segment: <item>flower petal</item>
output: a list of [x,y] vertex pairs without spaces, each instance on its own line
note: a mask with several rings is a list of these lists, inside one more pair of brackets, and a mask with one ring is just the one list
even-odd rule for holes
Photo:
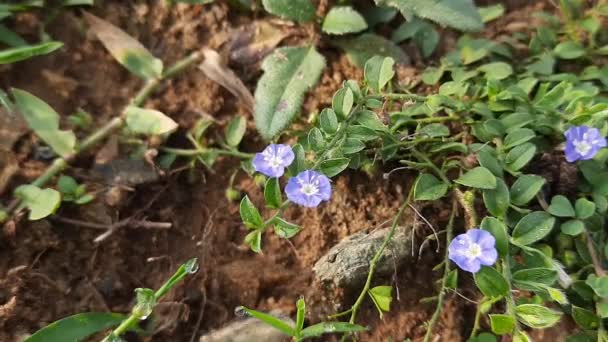
[[490,232],[483,230],[479,233],[479,237],[477,241],[477,242],[482,249],[487,249],[494,248],[496,243],[496,239],[495,238]]
[[484,265],[489,266],[493,265],[496,261],[498,256],[497,251],[495,248],[489,248],[487,249],[482,249],[482,251],[481,255],[477,258],[483,266]]
[[571,142],[567,142],[565,150],[565,156],[567,161],[571,163],[576,161],[581,158],[580,154],[577,152],[574,146]]

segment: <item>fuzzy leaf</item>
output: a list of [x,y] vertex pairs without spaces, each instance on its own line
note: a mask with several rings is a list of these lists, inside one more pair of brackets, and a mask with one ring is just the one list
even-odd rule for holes
[[156,110],[140,108],[138,107],[130,106],[125,109],[126,119],[126,123],[130,130],[137,134],[152,135],[159,135],[171,133],[178,128],[178,124],[172,119],[161,112]]
[[364,71],[364,75],[365,79],[368,83],[375,91],[379,93],[390,81],[394,76],[395,72],[394,72],[393,68],[395,61],[391,57],[374,56],[365,63]]
[[487,169],[483,167],[477,167],[467,172],[453,182],[474,188],[487,189],[495,189],[497,185],[496,177]]
[[28,59],[35,56],[48,54],[62,47],[64,43],[52,41],[34,45],[23,46],[2,50],[0,50],[0,64],[7,64],[17,62],[23,60]]
[[399,46],[381,36],[369,33],[365,33],[351,39],[342,39],[334,43],[345,51],[349,60],[354,64],[362,68],[369,59],[377,55],[380,56],[393,58],[396,63],[401,64],[409,64],[409,58]]
[[351,7],[349,6],[336,6],[331,9],[324,19],[322,28],[325,33],[340,35],[342,34],[359,32],[367,28],[367,24],[363,16]]
[[315,17],[315,8],[310,0],[262,0],[263,7],[266,11],[279,17],[296,21],[302,23],[312,21]]
[[59,115],[46,103],[37,97],[25,91],[17,89],[12,89],[12,94],[15,100],[15,103],[19,111],[27,122],[30,128],[47,144],[60,156],[65,156],[73,152],[76,142],[76,138],[73,132],[59,129]]
[[545,328],[550,327],[557,323],[561,317],[562,313],[548,308],[544,306],[535,304],[523,304],[516,307],[516,312],[517,316],[522,323],[530,327],[535,328],[541,329]]
[[512,233],[512,241],[517,244],[522,245],[529,245],[540,240],[549,234],[552,230],[555,223],[556,219],[549,214],[541,211],[536,211],[524,216],[516,225]]
[[434,176],[430,174],[426,173],[422,173],[418,178],[415,184],[414,195],[414,200],[436,200],[443,197],[447,193],[448,185],[438,179]]
[[42,189],[34,185],[31,185],[21,185],[15,189],[15,196],[21,199],[21,205],[29,209],[29,220],[38,220],[53,214],[58,209],[61,202],[61,196],[59,192],[53,189]]
[[238,146],[244,136],[246,129],[247,123],[245,118],[241,116],[238,116],[233,119],[230,122],[227,126],[225,130],[225,136],[227,144],[233,147]]
[[316,84],[325,66],[325,59],[312,47],[289,47],[278,49],[263,61],[262,66],[264,74],[259,81],[255,94],[255,121],[257,129],[264,138],[269,140],[279,134],[288,126],[298,113],[306,91]]
[[498,335],[510,334],[513,330],[515,326],[515,322],[512,316],[504,314],[489,314],[490,318],[491,328],[492,332]]
[[510,204],[510,196],[509,189],[506,184],[502,178],[497,178],[497,187],[494,189],[487,189],[483,190],[483,200],[486,207],[491,214],[498,217],[504,217]]
[[483,24],[482,19],[472,0],[375,0],[377,5],[394,7],[400,10],[405,17],[409,18],[413,15],[434,21],[442,25],[447,26],[464,31],[478,31],[483,29]]
[[282,196],[280,186],[278,178],[269,178],[266,182],[264,189],[264,196],[267,207],[277,209],[281,206],[282,202]]
[[511,187],[510,191],[511,199],[512,203],[516,205],[524,205],[534,198],[539,191],[546,182],[546,181],[543,177],[535,175],[521,175],[515,182]]
[[163,69],[163,64],[161,60],[155,57],[138,41],[119,28],[104,20],[84,11],[84,16],[92,31],[117,61],[134,74],[145,79],[151,79],[161,76]]
[[506,280],[502,274],[492,267],[483,266],[479,272],[475,273],[474,278],[476,285],[485,296],[495,298],[499,298],[505,296],[509,290],[509,286]]

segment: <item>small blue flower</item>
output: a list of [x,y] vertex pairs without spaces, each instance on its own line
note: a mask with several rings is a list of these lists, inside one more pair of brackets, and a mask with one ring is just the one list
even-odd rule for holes
[[450,243],[448,251],[450,260],[456,263],[462,270],[474,273],[478,272],[482,265],[491,266],[497,261],[497,251],[495,247],[495,239],[492,234],[487,231],[478,229],[469,229],[466,233],[456,236]]
[[607,146],[607,139],[601,135],[599,129],[593,127],[583,126],[575,126],[568,129],[564,134],[566,141],[565,155],[568,162],[574,162],[578,160],[587,160],[593,158],[600,149]]
[[252,162],[255,170],[269,177],[277,178],[283,175],[286,167],[288,167],[293,161],[295,157],[291,147],[289,145],[279,144],[271,144],[265,148],[262,152],[256,154]]
[[297,204],[307,207],[316,207],[324,200],[326,201],[330,199],[332,191],[329,179],[324,175],[312,170],[307,170],[298,174],[297,176],[290,178],[285,188],[286,195],[289,200]]

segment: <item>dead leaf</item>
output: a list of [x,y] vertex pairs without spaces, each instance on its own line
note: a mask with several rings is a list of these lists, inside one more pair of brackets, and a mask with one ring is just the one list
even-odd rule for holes
[[284,29],[280,29],[266,21],[258,21],[251,25],[237,31],[232,39],[230,55],[230,60],[242,65],[247,65],[254,64],[261,60],[273,50],[288,34]]
[[155,57],[138,41],[119,28],[106,21],[91,14],[85,11],[84,16],[89,25],[91,30],[97,37],[116,60],[131,72],[143,78],[148,79],[158,77],[162,74],[163,64],[161,60]]
[[244,103],[250,113],[253,113],[254,103],[254,99],[250,91],[236,75],[234,72],[222,63],[220,55],[214,50],[205,48],[203,49],[204,61],[199,65],[199,69],[209,78],[225,88]]
[[2,195],[13,177],[19,170],[19,165],[13,153],[8,151],[4,151],[0,148],[0,195]]

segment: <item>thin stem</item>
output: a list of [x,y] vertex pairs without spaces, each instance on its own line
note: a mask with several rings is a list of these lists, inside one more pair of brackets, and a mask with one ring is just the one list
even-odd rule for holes
[[412,154],[417,158],[425,162],[428,166],[430,168],[437,174],[443,182],[449,185],[451,184],[450,180],[447,177],[444,172],[439,169],[426,155],[418,151],[417,149],[413,148],[412,150]]
[[328,154],[344,136],[348,127],[352,121],[354,117],[354,113],[358,111],[361,105],[357,105],[352,109],[344,123],[340,126],[338,130],[328,145],[324,149],[323,153],[317,160],[311,169],[316,169],[325,158]]
[[376,267],[386,248],[392,239],[395,233],[400,219],[403,213],[410,203],[414,188],[413,185],[405,202],[401,206],[397,214],[394,218],[388,234],[385,238],[380,247],[370,262],[370,266],[367,278],[363,288],[360,294],[352,307],[351,316],[349,322],[354,325],[357,313],[370,288],[373,277]]
[[476,308],[476,312],[474,320],[474,324],[470,335],[469,340],[473,339],[476,336],[477,332],[479,329],[481,314],[481,305],[478,304]]
[[275,219],[280,216],[283,212],[288,206],[290,202],[289,200],[285,200],[282,204],[280,208],[267,220],[264,223],[264,229],[271,224],[272,224]]
[[180,156],[195,156],[202,155],[210,153],[216,153],[219,155],[223,155],[236,157],[245,159],[249,159],[253,157],[253,154],[237,151],[229,150],[200,148],[202,149],[185,149],[165,147],[161,147],[160,150],[166,152]]
[[422,96],[414,94],[404,94],[392,93],[388,93],[386,94],[382,94],[382,97],[386,100],[404,100],[421,101],[425,101],[427,98],[424,96]]
[[[443,274],[441,287],[440,291],[438,295],[436,308],[429,322],[428,326],[427,331],[424,338],[424,342],[428,342],[432,335],[435,326],[439,318],[442,309],[446,291],[447,287],[448,275],[451,270],[450,268],[451,264],[449,258],[449,253],[446,247],[444,257],[444,270]],[[457,208],[456,201],[453,201],[452,209],[449,222],[446,228],[446,244],[452,240],[453,236],[453,231],[454,219],[456,214]]]
[[501,259],[502,272],[504,277],[507,281],[508,287],[508,291],[506,297],[507,310],[506,313],[512,317],[515,323],[515,331],[520,331],[520,327],[518,321],[516,313],[516,304],[512,294],[511,273],[508,261],[509,255],[507,255]]
[[[52,164],[44,173],[30,184],[41,187],[47,183],[55,176],[66,168],[70,162],[80,153],[87,150],[105,138],[125,124],[125,113],[124,109],[120,116],[113,119],[102,127],[83,140],[77,149],[75,153],[55,159]],[[167,70],[160,78],[151,80],[145,83],[143,87],[134,97],[130,102],[130,105],[139,106],[149,97],[151,93],[157,89],[161,82],[175,75],[200,60],[202,54],[198,51],[179,61]],[[10,203],[7,209],[7,216],[1,223],[10,217],[20,205],[20,199],[16,198]]]
[[592,240],[588,232],[586,230],[584,234],[586,240],[587,246],[587,248],[591,257],[593,265],[595,272],[598,277],[601,277],[606,275],[606,271],[602,268],[600,260],[598,256]]

